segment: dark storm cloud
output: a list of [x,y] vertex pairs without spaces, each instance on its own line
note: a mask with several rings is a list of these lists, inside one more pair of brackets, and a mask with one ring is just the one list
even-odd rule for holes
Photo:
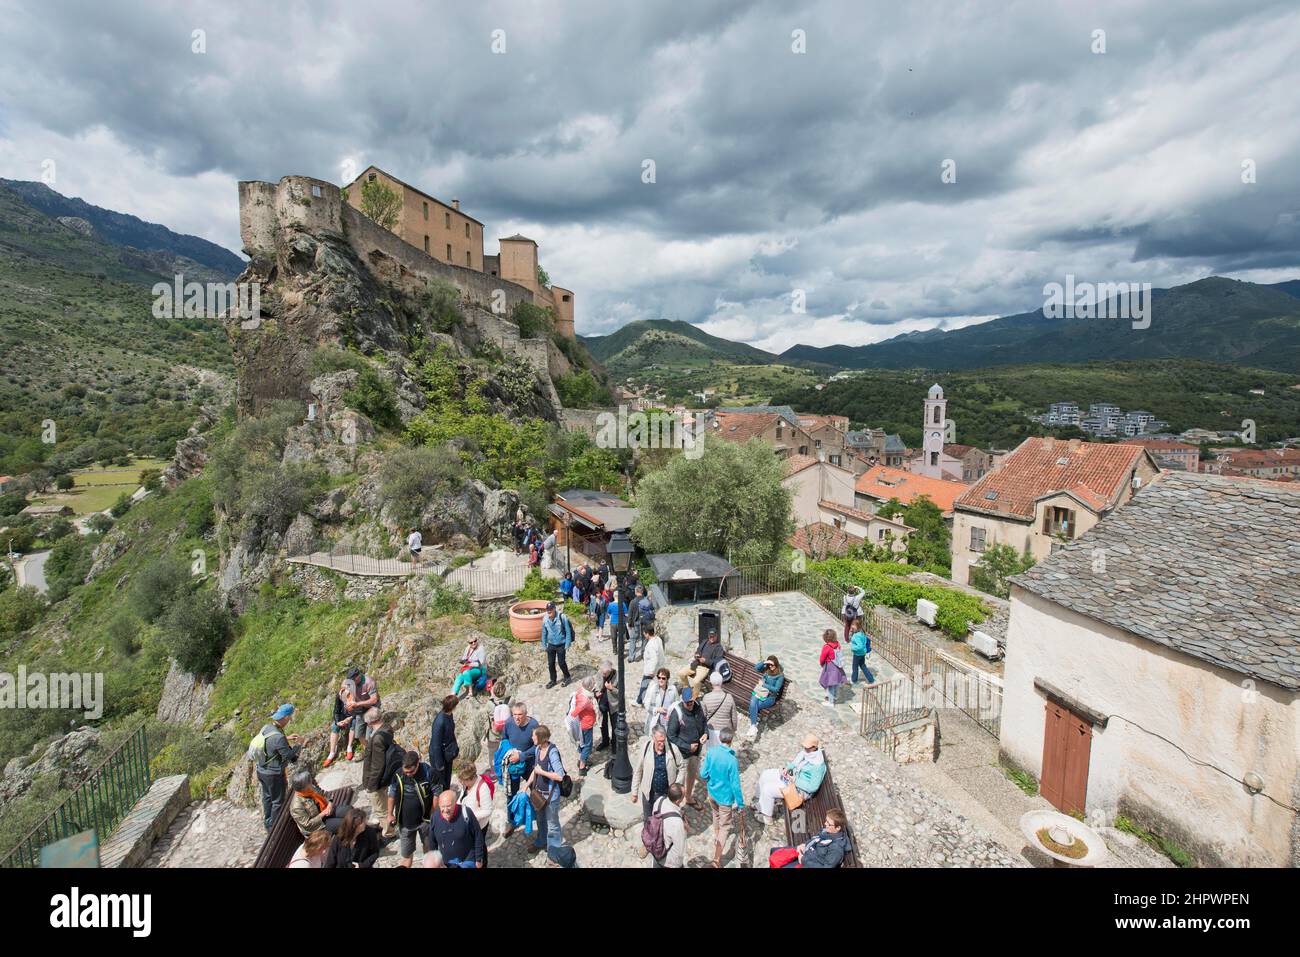
[[[56,4],[12,1],[0,4],[0,163],[3,175],[33,178],[33,158],[57,154],[65,177],[101,205],[124,207],[123,182],[141,215],[165,204],[167,224],[237,245],[233,180],[300,172],[340,181],[343,162],[374,163],[445,198],[456,197],[497,236],[519,228],[535,234],[552,275],[577,291],[579,328],[597,334],[635,318],[671,315],[781,349],[805,334],[862,342],[909,330],[1034,308],[1044,283],[1069,270],[1102,278],[1137,260],[1164,286],[1213,271],[1290,268],[1297,262],[1295,197],[1300,194],[1296,97],[1300,17],[1287,2],[1107,3],[903,4],[839,2],[487,2],[476,5],[390,4]],[[792,291],[805,290],[808,313],[792,322]],[[1259,161],[1258,182],[1239,182],[1244,158]],[[193,30],[205,30],[207,53],[191,53]],[[1093,30],[1106,30],[1106,53],[1092,53]],[[506,54],[492,53],[493,30],[505,31]],[[641,182],[646,159],[656,163],[656,183]],[[791,52],[796,29],[805,34],[807,53]],[[940,179],[945,160],[955,163],[956,183]]]

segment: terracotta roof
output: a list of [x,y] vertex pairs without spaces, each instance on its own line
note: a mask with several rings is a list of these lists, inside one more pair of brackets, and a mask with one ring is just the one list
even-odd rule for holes
[[925,476],[886,466],[874,466],[857,479],[856,492],[884,501],[894,498],[905,506],[921,495],[926,495],[946,515],[951,513],[954,500],[970,487],[963,484]]
[[818,464],[818,460],[810,456],[797,454],[794,454],[787,457],[783,463],[785,467],[785,476],[789,477],[808,468]]
[[825,427],[830,427],[846,433],[849,421],[847,417],[834,415],[807,414],[797,413],[800,426],[806,429],[819,429]]
[[866,522],[882,522],[902,529],[911,530],[900,519],[883,517],[864,510],[827,500],[820,500],[818,504],[820,508],[836,512]]
[[973,451],[980,451],[977,447],[959,444],[948,444],[943,446],[943,452],[955,458],[961,458]]
[[720,410],[714,415],[719,427],[710,433],[724,439],[742,444],[755,437],[759,437],[769,429],[773,423],[782,417],[773,413],[748,413],[724,412]]
[[[1142,490],[1125,507],[1012,580],[1016,585],[1075,612],[1223,668],[1293,690],[1300,689],[1300,490],[1273,482],[1225,480],[1219,477],[1172,472]],[[1098,548],[1105,555],[1105,574],[1098,574],[1093,565]]]
[[1068,491],[1097,512],[1113,506],[1138,461],[1149,454],[1142,446],[1058,440],[1050,438],[1029,438],[1013,451],[1002,464],[971,486],[965,488],[954,506],[965,510],[1001,514],[1027,520],[1034,518],[1036,501],[1049,494]]
[[842,555],[847,553],[851,547],[863,544],[864,539],[824,522],[816,522],[797,530],[786,540],[789,545],[805,553],[823,552],[829,554]]
[[1285,448],[1281,449],[1232,449],[1217,453],[1220,460],[1231,463],[1232,467],[1240,469],[1250,469],[1300,466],[1300,449]]

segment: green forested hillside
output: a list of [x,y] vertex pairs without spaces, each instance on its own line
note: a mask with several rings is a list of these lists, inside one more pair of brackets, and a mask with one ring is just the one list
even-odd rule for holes
[[[776,393],[773,403],[790,405],[804,412],[848,415],[854,423],[897,433],[911,446],[920,444],[920,417],[926,390],[935,381],[945,389],[949,416],[956,422],[956,442],[984,447],[1012,447],[1028,436],[1047,432],[1025,415],[1042,412],[1054,401],[1074,401],[1085,407],[1090,402],[1113,401],[1126,410],[1145,409],[1170,422],[1173,432],[1195,427],[1219,430],[1237,429],[1244,418],[1256,420],[1260,441],[1274,441],[1300,433],[1300,376],[1223,364],[1180,359],[1139,361],[1019,365],[960,371],[870,370],[848,380],[828,384],[820,391],[810,388]],[[1266,390],[1263,396],[1249,394],[1256,387]]]

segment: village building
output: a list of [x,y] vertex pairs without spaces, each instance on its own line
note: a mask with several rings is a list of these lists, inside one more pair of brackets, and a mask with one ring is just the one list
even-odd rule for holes
[[1180,471],[1198,472],[1200,463],[1200,450],[1198,446],[1166,438],[1134,438],[1125,440],[1123,444],[1140,445],[1148,450],[1161,468]]
[[712,427],[707,434],[732,442],[743,444],[757,437],[772,447],[778,457],[785,458],[791,455],[812,456],[815,450],[814,441],[797,423],[797,418],[788,417],[776,412],[755,412],[718,409],[711,416]]
[[1300,449],[1290,448],[1252,449],[1230,447],[1213,449],[1215,457],[1205,470],[1227,475],[1277,480],[1291,480],[1300,479]]
[[952,464],[943,468],[945,479],[970,483],[978,480],[993,469],[993,458],[992,454],[973,446],[957,444],[945,444],[943,448],[942,464],[945,460]]
[[1060,810],[1113,821],[1118,814],[1182,846],[1201,863],[1224,866],[1300,867],[1300,819],[1294,810],[1300,789],[1300,490],[1273,482],[1239,481],[1172,471],[1074,542],[1012,579],[1000,740],[1002,760],[1038,778],[1041,794]]
[[1041,561],[1063,542],[1073,541],[1127,501],[1161,472],[1147,449],[1136,445],[1081,442],[1077,439],[1059,440],[1048,437],[1027,439],[998,467],[964,491],[953,503],[952,578],[957,584],[969,584],[969,567],[978,563],[987,547],[1004,543]]
[[600,491],[584,489],[571,489],[557,494],[549,509],[552,527],[557,536],[557,558],[562,558],[567,552],[574,564],[583,557],[601,561],[606,555],[609,542],[614,533],[629,531],[639,511],[627,502],[613,495]]
[[[852,470],[805,455],[795,455],[786,459],[786,476],[782,484],[792,492],[792,510],[797,529],[801,530],[818,525],[825,525],[843,532],[859,543],[885,544],[894,539],[906,540],[911,530],[899,519],[887,519],[855,507],[856,478]],[[835,539],[842,544],[845,540]]]

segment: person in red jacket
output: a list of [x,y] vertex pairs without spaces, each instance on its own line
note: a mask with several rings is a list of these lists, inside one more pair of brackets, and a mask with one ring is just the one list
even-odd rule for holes
[[821,669],[819,683],[827,692],[826,706],[833,708],[836,703],[838,687],[848,681],[844,668],[844,652],[834,629],[826,629],[823,634],[824,643],[820,653],[819,662]]

